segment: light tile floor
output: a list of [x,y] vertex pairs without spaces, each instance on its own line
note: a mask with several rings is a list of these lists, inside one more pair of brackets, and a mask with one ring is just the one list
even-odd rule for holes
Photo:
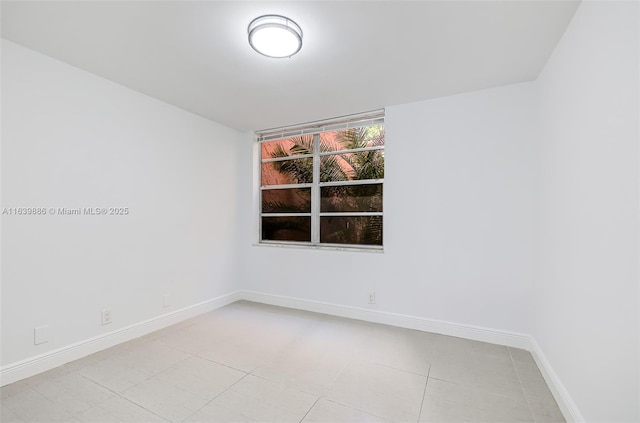
[[11,422],[331,422],[565,422],[530,353],[523,350],[457,338],[246,302],[238,302],[223,308],[10,385],[0,388],[0,422]]

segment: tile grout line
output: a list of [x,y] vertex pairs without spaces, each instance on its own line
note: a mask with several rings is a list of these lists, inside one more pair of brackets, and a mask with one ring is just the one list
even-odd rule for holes
[[257,367],[248,372],[244,370],[237,368],[231,366],[205,357],[198,355],[200,354],[194,354],[196,355],[192,356],[197,358],[202,359],[211,363],[218,364],[218,365],[226,367],[233,370],[248,374],[252,374],[252,373]]
[[422,377],[428,377],[429,372],[427,372],[427,375],[414,372],[402,369],[384,364],[371,361],[372,362],[368,362],[368,363],[379,366],[399,371],[406,373],[411,374]]
[[291,386],[286,383],[268,378],[263,376],[251,373],[249,373],[249,375],[267,382],[273,383],[282,387],[293,390],[310,395],[316,397],[320,398],[321,396],[316,395],[315,393],[309,392],[300,388]]
[[[99,383],[88,376],[81,373],[79,373],[79,376],[96,385],[116,395],[116,397],[124,400],[134,405],[139,407],[152,414],[168,422],[170,421],[163,416],[162,416],[140,404],[125,396],[121,393]],[[102,406],[106,401],[95,405],[106,411]],[[74,418],[75,416],[89,410],[85,410],[85,411],[73,414]],[[147,380],[148,380],[154,376],[150,376],[140,383],[142,383]],[[127,390],[135,386],[128,387]]]
[[144,406],[144,405],[137,402],[133,399],[130,398],[123,395],[119,396],[125,400],[159,417],[166,421],[171,421],[171,420],[164,416],[160,415]]
[[299,422],[300,423],[302,423],[309,413],[316,405],[320,399],[320,397],[318,397],[311,407],[310,407],[302,418]]
[[182,423],[194,415],[214,401],[233,387],[248,376],[249,376],[249,373],[245,373],[243,376],[227,388],[224,390],[207,402],[202,406],[181,420]]
[[[72,376],[78,376],[82,379],[85,379],[88,383],[93,384],[103,389],[103,387],[92,380],[87,378],[83,375],[79,373],[75,372],[70,372],[59,375],[53,377],[47,381],[42,382],[29,387],[29,389],[53,404],[56,404],[56,401],[52,399],[47,395],[39,390],[38,388],[40,385],[48,382],[53,383],[58,379],[63,377]],[[75,412],[69,409],[64,406],[61,406],[60,409],[71,416],[74,417],[87,411],[93,407],[101,405],[103,403],[98,403],[94,405],[89,404],[88,408],[82,409]],[[106,392],[113,392],[110,390],[105,388]]]
[[372,416],[380,419],[385,421],[389,421],[389,419],[373,413],[372,412],[363,410],[355,407],[330,398],[325,397],[321,397],[324,399],[329,402],[354,410],[358,412]]
[[513,357],[511,350],[511,348],[507,347],[511,361],[513,366],[522,392],[533,422],[535,423],[536,419],[528,397],[523,385],[522,380],[519,373],[518,368]]
[[424,405],[424,401],[425,399],[427,386],[428,384],[431,367],[430,363],[426,378],[421,403],[420,409],[417,422],[419,423],[420,421]]
[[126,397],[122,396],[119,397],[132,404],[141,408],[165,421],[169,422],[172,421],[166,418],[167,417],[162,416],[151,410],[137,403]]
[[92,379],[90,376],[80,373],[78,375],[90,382],[95,384],[108,391],[118,396],[123,397],[120,393],[113,389],[103,385],[97,381]]
[[[181,359],[165,368],[150,375],[148,375],[144,372],[140,371],[141,373],[145,373],[148,377],[141,381],[123,390],[122,394],[129,390],[146,382],[160,374],[168,370],[178,366],[181,363],[194,357],[194,355],[190,353],[183,352],[189,356]],[[166,346],[175,351],[184,352],[178,349],[172,348],[168,345]],[[91,376],[86,376],[89,377]]]

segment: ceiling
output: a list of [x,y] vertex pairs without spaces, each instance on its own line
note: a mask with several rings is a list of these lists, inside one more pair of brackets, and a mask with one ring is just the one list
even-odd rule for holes
[[[1,1],[2,37],[155,98],[234,128],[245,130],[265,129],[372,110],[394,105],[535,79],[561,37],[578,5],[577,1],[444,1],[292,1],[288,2],[206,1],[14,1]],[[256,16],[273,13],[288,16],[301,26],[304,33],[303,48],[299,54],[290,59],[270,59],[253,52],[247,41],[247,25]]]

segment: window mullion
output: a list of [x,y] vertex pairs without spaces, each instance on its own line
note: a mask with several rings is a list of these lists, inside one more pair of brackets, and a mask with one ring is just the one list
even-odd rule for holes
[[339,186],[343,186],[347,185],[351,186],[366,185],[384,184],[384,179],[371,179],[367,180],[356,180],[334,181],[320,182],[320,187]]
[[261,159],[261,163],[268,163],[282,161],[293,160],[309,158],[313,157],[313,154],[300,154],[298,155],[287,156],[281,157],[274,157],[265,159]]
[[385,146],[375,146],[371,147],[367,147],[351,149],[338,150],[326,151],[320,153],[321,156],[324,156],[339,155],[352,153],[361,152],[371,151],[384,150]]
[[311,240],[313,244],[318,244],[320,240],[320,189],[319,185],[320,179],[320,135],[315,133],[313,140],[313,183],[311,197],[311,209],[312,213],[311,226]]

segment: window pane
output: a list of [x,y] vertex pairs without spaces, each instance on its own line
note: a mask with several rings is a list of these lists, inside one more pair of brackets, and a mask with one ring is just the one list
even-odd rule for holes
[[333,216],[329,217],[320,217],[320,243],[346,244],[377,245],[382,245],[382,225],[383,221],[382,216],[360,216],[354,217]]
[[321,187],[321,212],[354,212],[358,211],[373,212],[382,212],[383,198],[383,188],[382,184],[370,184],[366,185],[355,185],[339,186]]
[[313,141],[313,135],[304,135],[280,140],[261,143],[261,158],[266,159],[307,154],[313,154],[313,149],[312,145]]
[[295,217],[262,217],[262,240],[295,241],[300,241],[311,242],[311,217]]
[[320,133],[320,150],[323,152],[345,150],[378,146],[384,146],[384,125],[376,125],[372,126],[364,127],[328,132]]
[[299,189],[278,189],[262,190],[262,213],[283,213],[287,212],[310,213],[311,211],[311,188],[303,188]]
[[311,183],[313,178],[313,158],[304,158],[302,159],[296,159],[272,162],[262,163],[261,172],[261,186],[290,184],[305,183]]
[[384,150],[373,150],[350,153],[321,156],[320,181],[324,182],[333,181],[380,179],[384,178]]

